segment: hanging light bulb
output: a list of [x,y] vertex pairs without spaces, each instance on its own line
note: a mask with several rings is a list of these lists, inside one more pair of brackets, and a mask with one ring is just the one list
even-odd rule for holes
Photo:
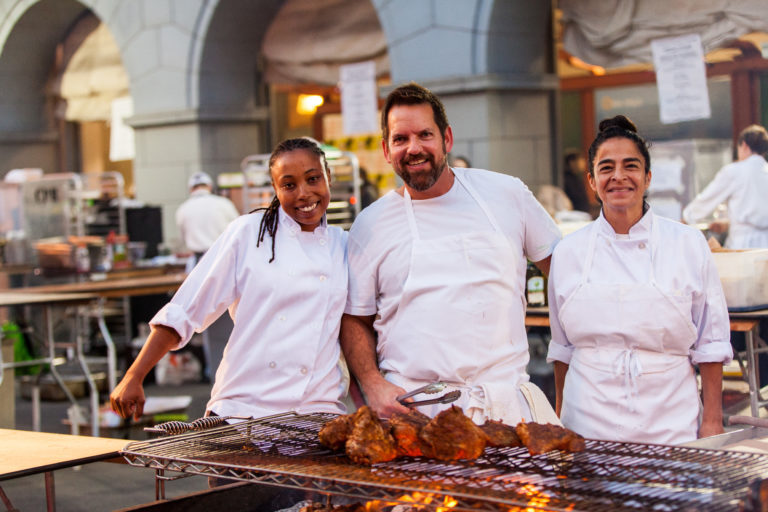
[[310,115],[315,113],[318,107],[324,103],[324,99],[321,95],[307,94],[299,94],[297,102],[297,113],[305,115]]

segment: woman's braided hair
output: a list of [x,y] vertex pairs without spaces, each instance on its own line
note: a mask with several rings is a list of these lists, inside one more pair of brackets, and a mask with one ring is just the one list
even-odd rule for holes
[[[269,165],[270,177],[272,177],[272,170],[273,166],[279,157],[286,153],[297,150],[307,150],[319,157],[326,172],[328,171],[328,167],[325,155],[323,151],[315,141],[305,137],[284,140],[277,145],[271,154],[269,161]],[[275,258],[275,238],[278,226],[280,202],[276,194],[270,204],[266,207],[258,208],[250,212],[265,211],[260,223],[257,241],[257,248],[262,241],[266,233],[270,234],[272,255],[269,263],[273,262]]]

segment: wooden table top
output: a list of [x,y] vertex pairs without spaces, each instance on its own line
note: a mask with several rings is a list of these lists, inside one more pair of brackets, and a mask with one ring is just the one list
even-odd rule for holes
[[102,460],[117,458],[121,450],[127,445],[128,441],[120,439],[68,435],[5,429],[0,429],[0,480],[4,480]]
[[11,289],[3,293],[12,294],[89,294],[101,297],[116,297],[140,295],[148,295],[176,291],[187,276],[183,273],[174,273],[158,276],[136,277],[121,279],[107,279],[103,280],[28,287]]
[[21,293],[6,291],[0,292],[0,307],[34,304],[71,303],[81,303],[88,302],[97,298],[97,294],[87,293],[37,293],[21,292]]

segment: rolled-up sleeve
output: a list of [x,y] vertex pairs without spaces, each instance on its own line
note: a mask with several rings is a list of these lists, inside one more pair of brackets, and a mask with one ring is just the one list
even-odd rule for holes
[[554,252],[548,284],[549,312],[549,316],[551,335],[551,340],[548,347],[547,362],[560,361],[569,365],[573,353],[574,347],[568,340],[559,319],[559,310],[562,305],[561,300],[558,296],[559,285],[558,276],[558,264],[557,251]]
[[176,348],[180,348],[187,344],[195,332],[201,332],[213,323],[237,298],[236,274],[237,270],[237,250],[238,244],[237,227],[231,226],[223,233],[186,278],[169,303],[159,310],[149,323],[153,326],[161,325],[174,329],[181,338]]
[[377,313],[376,295],[377,291],[375,268],[374,264],[376,260],[368,255],[351,233],[348,240],[348,259],[349,271],[347,300],[344,313],[357,316],[369,316]]
[[702,237],[702,242],[698,249],[704,252],[705,256],[702,266],[702,293],[694,297],[692,307],[693,318],[698,334],[698,339],[690,351],[691,360],[693,364],[719,362],[726,363],[732,361],[733,351],[730,341],[730,323],[728,311],[721,283],[713,259],[707,246]]

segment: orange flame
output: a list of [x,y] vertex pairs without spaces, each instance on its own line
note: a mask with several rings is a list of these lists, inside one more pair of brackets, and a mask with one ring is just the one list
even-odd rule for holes
[[417,509],[425,505],[432,505],[434,501],[440,504],[435,508],[436,512],[447,512],[458,505],[458,501],[450,496],[445,496],[441,497],[431,493],[414,492],[414,493],[401,496],[397,498],[397,501],[391,502],[383,502],[379,500],[374,500],[370,501],[365,504],[365,511],[378,512],[384,507],[388,507],[403,504],[411,504]]
[[[384,509],[382,508],[405,504],[410,504],[417,510],[427,505],[436,506],[435,512],[448,512],[452,509],[458,506],[458,501],[454,498],[450,496],[443,496],[432,493],[413,492],[415,493],[403,495],[397,498],[397,501],[391,502],[376,500],[368,501],[364,506],[366,511],[371,512],[379,512]],[[525,507],[514,507],[508,508],[508,512],[537,512],[545,509],[552,499],[532,484],[524,484],[520,490],[521,494],[528,498],[528,502]],[[565,510],[573,510],[572,505]]]

